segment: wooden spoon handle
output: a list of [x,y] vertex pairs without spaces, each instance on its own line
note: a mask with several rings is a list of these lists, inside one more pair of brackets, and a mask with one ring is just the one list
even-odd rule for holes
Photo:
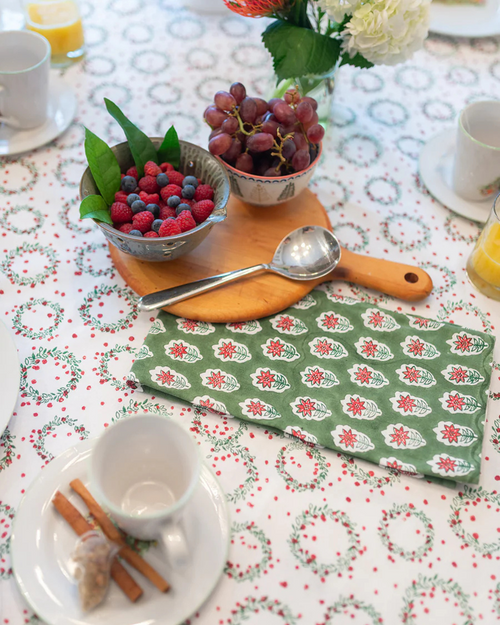
[[407,301],[418,301],[427,297],[432,290],[433,284],[429,275],[423,270],[415,266],[407,265],[357,254],[342,248],[341,258],[337,267],[326,279],[337,279],[355,283]]

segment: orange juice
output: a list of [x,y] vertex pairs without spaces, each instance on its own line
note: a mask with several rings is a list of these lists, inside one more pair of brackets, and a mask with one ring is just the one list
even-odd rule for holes
[[84,53],[84,40],[82,23],[78,7],[74,0],[40,0],[26,3],[27,28],[40,34],[49,40],[52,50],[52,64],[57,65],[66,65],[82,57]]
[[467,272],[470,279],[477,288],[486,295],[495,299],[500,299],[500,222],[497,216],[494,205],[489,219],[477,242],[475,247],[467,262]]

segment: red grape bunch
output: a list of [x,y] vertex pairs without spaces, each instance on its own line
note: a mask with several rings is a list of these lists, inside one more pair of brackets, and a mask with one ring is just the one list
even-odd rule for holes
[[283,98],[273,98],[267,102],[263,99],[256,97],[248,97],[243,84],[236,82],[231,85],[229,92],[219,90],[214,97],[214,103],[205,110],[204,117],[212,129],[209,139],[209,149],[212,154],[220,157],[226,162],[242,172],[269,177],[277,177],[304,170],[317,157],[318,145],[324,137],[324,129],[318,122],[317,101],[307,96],[302,97],[296,88],[291,88],[285,93]]

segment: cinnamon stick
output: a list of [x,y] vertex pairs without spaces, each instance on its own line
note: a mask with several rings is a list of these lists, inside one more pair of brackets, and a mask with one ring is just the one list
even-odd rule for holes
[[[93,529],[90,525],[80,513],[63,494],[57,491],[53,498],[52,503],[61,515],[68,523],[78,536],[79,536]],[[128,598],[134,603],[143,593],[142,589],[124,567],[119,562],[115,557],[111,565],[110,574],[113,579]]]
[[121,533],[90,493],[80,479],[76,479],[69,483],[71,488],[80,496],[99,525],[108,539],[118,544],[121,548],[119,552],[120,556],[149,580],[162,592],[166,592],[170,589],[168,582],[150,565],[136,552],[127,544]]

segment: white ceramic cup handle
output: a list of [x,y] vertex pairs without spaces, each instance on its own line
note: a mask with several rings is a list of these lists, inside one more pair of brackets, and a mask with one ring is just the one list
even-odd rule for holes
[[13,118],[9,118],[2,116],[2,92],[6,91],[5,87],[4,86],[0,84],[0,123],[4,123],[14,128],[18,128],[19,126],[18,121]]
[[184,568],[189,563],[189,552],[187,543],[184,532],[180,523],[171,522],[162,527],[160,536],[162,544],[168,555],[168,557],[173,568],[177,570]]

